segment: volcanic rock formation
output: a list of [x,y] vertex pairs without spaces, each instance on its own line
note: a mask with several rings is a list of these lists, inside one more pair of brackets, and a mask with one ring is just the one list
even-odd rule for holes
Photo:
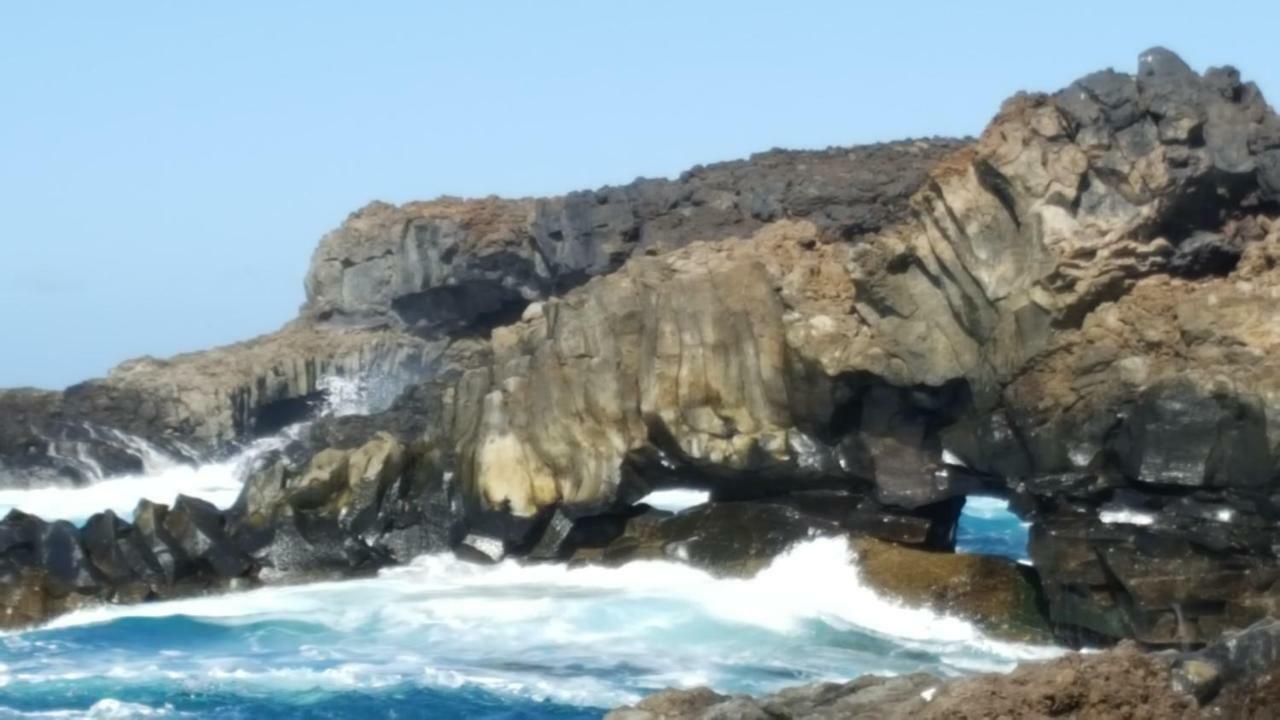
[[[487,562],[510,555],[588,563],[666,556],[727,573],[750,573],[798,538],[839,533],[947,553],[964,495],[1003,493],[1033,525],[1031,587],[1054,633],[1068,642],[1135,638],[1154,646],[1198,645],[1275,612],[1280,598],[1276,492],[1280,470],[1280,119],[1231,67],[1197,74],[1165,49],[1142,54],[1137,75],[1097,72],[1056,93],[1012,97],[977,141],[918,140],[815,152],[774,151],[661,179],[542,200],[450,200],[364,207],[321,242],[308,273],[303,314],[278,334],[203,354],[128,363],[107,377],[58,393],[0,393],[0,477],[10,484],[85,479],[79,465],[129,469],[141,461],[113,432],[200,458],[309,415],[331,375],[377,375],[402,394],[374,415],[317,420],[300,439],[255,467],[238,505],[223,513],[194,501],[140,508],[133,525],[110,516],[83,530],[15,514],[0,524],[0,565],[11,622],[28,621],[83,599],[113,600],[268,579],[282,572],[360,572],[444,548]],[[705,488],[714,502],[673,516],[636,503],[652,489]],[[955,562],[954,574],[988,573],[1021,598],[1021,572]],[[960,603],[959,590],[924,595],[935,603]]]

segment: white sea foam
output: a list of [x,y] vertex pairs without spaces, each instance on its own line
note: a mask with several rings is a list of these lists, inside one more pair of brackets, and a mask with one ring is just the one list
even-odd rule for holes
[[139,500],[146,499],[156,502],[171,503],[180,494],[201,498],[224,508],[233,503],[239,494],[247,466],[264,453],[281,446],[287,441],[287,436],[278,436],[257,441],[238,454],[224,461],[195,466],[175,462],[150,473],[113,477],[82,487],[64,487],[0,490],[0,515],[13,508],[34,514],[48,520],[68,520],[79,523],[95,513],[109,509],[126,518],[130,517]]
[[1099,518],[1103,523],[1114,524],[1124,524],[1140,526],[1147,526],[1152,525],[1157,521],[1154,514],[1129,509],[1121,508],[1119,509],[1103,509],[1099,514]]
[[103,698],[86,709],[45,710],[41,711],[18,711],[0,704],[0,720],[4,718],[73,718],[79,720],[134,720],[138,718],[161,717],[177,717],[182,715],[174,712],[172,706],[153,707],[139,703],[124,702],[113,698]]
[[1005,517],[1011,513],[1008,500],[991,496],[972,495],[967,497],[962,512],[966,515],[973,517],[985,519],[999,519]]
[[379,392],[380,387],[367,378],[335,376],[322,377],[316,384],[325,394],[325,407],[320,411],[322,415],[338,416],[368,414],[377,410],[387,404],[384,392]]
[[[230,506],[239,495],[245,474],[252,463],[267,452],[280,448],[306,430],[307,423],[288,427],[277,435],[257,440],[226,460],[198,465],[187,464],[169,457],[145,441],[111,429],[85,427],[92,435],[128,448],[143,460],[144,472],[101,479],[101,470],[94,465],[90,474],[96,481],[84,487],[55,487],[0,490],[0,516],[14,508],[51,520],[69,520],[79,524],[95,513],[109,509],[126,518],[130,517],[139,500],[143,499],[170,504],[180,494],[201,498],[223,508]],[[331,376],[320,379],[318,384],[326,393],[326,403],[321,415],[338,416],[367,413],[375,409],[382,399],[374,385],[360,379]],[[92,465],[91,456],[84,454],[76,443],[65,443],[59,448],[66,458],[84,458],[76,462]]]
[[676,512],[708,502],[710,498],[710,491],[685,488],[672,488],[653,491],[638,501],[660,510]]
[[[265,694],[379,689],[391,686],[473,687],[508,695],[595,706],[629,704],[650,690],[708,684],[729,692],[757,692],[805,681],[846,679],[863,673],[906,673],[924,670],[944,675],[1010,669],[1017,661],[1055,656],[1057,649],[997,641],[964,620],[888,600],[864,585],[844,541],[827,538],[797,545],[752,579],[723,579],[676,562],[642,561],[616,568],[523,564],[510,560],[491,566],[468,564],[448,554],[427,555],[368,579],[265,588],[237,594],[135,605],[88,608],[59,617],[39,630],[0,635],[0,684],[9,692],[65,692],[97,682],[108,688],[158,687]],[[109,506],[126,515],[141,497],[168,503],[181,491],[226,506],[238,495],[245,463],[288,440],[283,436],[262,441],[229,461],[197,467],[177,465],[147,476],[114,479],[72,491],[0,492],[0,503],[51,517],[82,519]],[[705,493],[687,489],[662,491],[644,501],[675,511],[706,501]],[[76,645],[126,619],[136,642]],[[360,411],[359,387],[330,393],[333,413]],[[1002,500],[971,498],[965,513],[998,513],[1006,508]],[[93,707],[98,717],[111,717],[117,706],[108,698]],[[139,706],[133,715],[166,714],[169,709]]]
[[[931,670],[943,674],[1010,669],[1017,661],[1054,656],[1057,649],[992,640],[967,621],[888,600],[864,585],[843,541],[829,538],[800,543],[752,579],[719,579],[691,567],[664,561],[635,562],[618,568],[523,565],[510,560],[490,567],[465,563],[449,555],[429,555],[369,579],[265,588],[239,594],[140,605],[89,608],[54,619],[39,635],[131,618],[195,618],[246,633],[244,655],[210,657],[174,647],[161,664],[165,673],[179,673],[184,684],[214,682],[269,688],[374,687],[414,682],[447,687],[467,685],[507,694],[600,706],[634,701],[644,689],[707,683],[729,691],[758,691],[801,680],[842,679],[865,672],[909,672]],[[250,651],[256,644],[294,635],[300,640],[289,662],[266,662]],[[112,658],[117,676],[158,677],[156,654],[146,653],[121,669],[119,656]],[[262,630],[295,623],[319,629]],[[28,634],[10,637],[20,642],[35,638]]]

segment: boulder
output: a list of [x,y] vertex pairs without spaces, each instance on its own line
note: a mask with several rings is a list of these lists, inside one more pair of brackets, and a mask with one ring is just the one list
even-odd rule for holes
[[221,511],[206,501],[180,494],[163,520],[163,530],[174,542],[188,565],[187,570],[192,573],[226,579],[237,578],[247,574],[252,568],[251,561],[232,540],[226,532],[226,519]]
[[1034,570],[1007,559],[988,556],[922,550],[865,537],[851,540],[851,547],[856,556],[860,578],[877,591],[916,607],[930,607],[940,612],[970,619],[992,635],[1019,641],[1043,643],[1051,639],[1052,634],[1043,609],[1044,600]]

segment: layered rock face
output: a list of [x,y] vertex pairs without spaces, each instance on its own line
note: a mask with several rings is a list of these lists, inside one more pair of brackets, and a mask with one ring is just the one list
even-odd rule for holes
[[466,201],[449,199],[403,205],[369,204],[320,242],[306,279],[308,314],[340,323],[393,322],[420,333],[451,329],[475,331],[513,319],[528,302],[560,294],[589,278],[614,271],[634,254],[657,254],[695,241],[746,234],[776,219],[807,219],[829,233],[849,237],[883,228],[906,215],[906,202],[934,163],[962,144],[958,141],[932,140],[805,152],[771,150],[746,160],[695,168],[674,181],[646,180],[548,199]]
[[299,321],[275,333],[239,344],[167,359],[141,358],[121,364],[106,378],[85,382],[62,391],[0,390],[0,487],[34,487],[59,484],[80,485],[112,475],[142,472],[151,456],[194,461],[226,451],[242,441],[266,435],[311,416],[325,402],[325,379],[371,377],[387,398],[372,396],[369,401],[387,406],[400,389],[429,375],[441,345],[415,337],[381,330],[321,330]]
[[520,322],[493,330],[488,343],[455,344],[434,386],[429,436],[473,507],[527,518],[556,507],[580,513],[627,504],[648,489],[674,483],[707,487],[726,500],[822,489],[865,495],[889,507],[917,511],[985,486],[1015,491],[1037,523],[1033,549],[1061,632],[1172,644],[1198,642],[1271,611],[1276,565],[1265,530],[1276,518],[1269,498],[1277,475],[1275,297],[1277,119],[1254,88],[1228,68],[1197,75],[1165,50],[1145,53],[1137,76],[1097,73],[1052,96],[1020,96],[1010,101],[979,141],[932,166],[902,220],[871,233],[835,237],[809,221],[777,221],[745,235],[636,258],[573,291],[527,307]]
[[[453,200],[365,207],[322,241],[307,277],[304,315],[278,334],[205,354],[127,364],[107,378],[57,394],[9,392],[0,406],[20,409],[0,424],[0,457],[32,478],[56,464],[59,423],[84,422],[208,452],[308,415],[326,375],[377,374],[411,386],[383,413],[318,421],[305,437],[257,467],[238,506],[207,521],[209,542],[237,560],[193,560],[187,576],[208,584],[255,581],[276,572],[360,572],[439,548],[490,561],[512,554],[585,563],[664,557],[747,575],[791,542],[818,534],[847,534],[938,552],[950,551],[962,497],[977,492],[1006,494],[1033,524],[1032,582],[1011,566],[956,563],[912,586],[882,571],[885,588],[945,608],[966,604],[973,588],[942,576],[1001,578],[993,625],[1043,601],[1054,633],[1071,641],[1135,637],[1151,645],[1199,644],[1276,611],[1276,484],[1280,477],[1280,304],[1280,119],[1230,67],[1199,74],[1159,48],[1142,55],[1137,75],[1098,72],[1055,94],[1015,96],[976,142],[932,140],[816,152],[776,151],[655,181],[543,200]],[[709,489],[713,503],[672,516],[635,503],[648,492],[671,486]],[[46,530],[0,549],[9,573],[42,574]],[[82,595],[111,599],[117,592],[98,567]]]

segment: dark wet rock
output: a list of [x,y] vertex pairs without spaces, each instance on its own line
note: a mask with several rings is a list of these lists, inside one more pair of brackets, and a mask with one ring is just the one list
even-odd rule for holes
[[90,517],[81,530],[81,537],[92,564],[107,582],[118,585],[137,580],[153,586],[164,581],[164,569],[133,525],[117,517],[114,512],[109,510]]
[[251,562],[227,534],[225,514],[206,501],[180,494],[164,519],[163,527],[168,536],[174,540],[187,563],[191,564],[190,572],[201,573],[211,571],[214,576],[227,579],[240,577],[252,568]]
[[[1205,533],[1169,527],[1137,510],[1106,523],[1087,516],[1051,517],[1034,524],[1028,550],[1044,585],[1050,617],[1066,640],[1133,637],[1155,646],[1183,647],[1207,642],[1231,627],[1238,628],[1276,612],[1280,566],[1267,550],[1233,547],[1227,542],[1206,542]],[[1220,521],[1203,521],[1203,525],[1230,527]],[[1072,637],[1075,630],[1084,630],[1084,636]]]
[[[139,424],[127,415],[143,401],[132,394],[126,399],[110,393],[91,401],[86,398],[96,393],[88,385],[81,385],[62,393],[26,389],[0,390],[0,487],[18,488],[83,485],[106,476],[141,472],[145,468],[140,440],[124,434]],[[182,458],[181,451],[174,445],[162,441],[153,448]]]
[[75,592],[90,593],[100,586],[99,578],[88,561],[76,527],[67,521],[56,521],[46,526],[40,538],[38,562],[52,591],[61,595],[68,595]]
[[[932,526],[942,522],[952,535],[960,505],[952,504],[946,517],[913,516],[908,510],[886,510],[871,499],[833,493],[816,492],[757,501],[713,502],[689,508],[678,513],[650,510],[627,516],[615,516],[612,522],[597,515],[577,522],[565,535],[574,548],[572,558],[579,562],[594,562],[615,565],[635,560],[658,559],[679,561],[723,576],[751,576],[799,542],[819,537],[865,536],[871,538],[883,536],[927,546],[934,533]],[[556,536],[561,535],[553,519],[549,529]]]
[[270,456],[251,472],[229,518],[230,532],[257,560],[279,572],[366,572],[396,562],[405,562],[422,553],[449,549],[458,537],[450,480],[436,469],[420,446],[407,446],[388,432],[378,432],[356,447],[329,447],[299,461],[287,452]]
[[27,564],[33,564],[39,561],[42,538],[46,532],[48,524],[36,516],[17,510],[11,510],[0,523],[0,553],[11,560]]
[[910,509],[884,504],[874,498],[846,492],[832,491],[803,491],[761,499],[761,501],[792,507],[805,514],[834,523],[849,533],[924,548],[949,551],[954,549],[956,527],[963,501],[960,497]]
[[674,514],[661,511],[652,511],[630,518],[621,535],[600,548],[579,548],[573,556],[575,560],[617,565],[636,560],[674,560],[705,569],[718,575],[750,577],[798,542],[816,537],[841,535],[842,531],[837,524],[783,505],[769,503],[731,502],[705,504]]
[[171,584],[180,579],[185,572],[189,559],[177,541],[169,534],[165,523],[169,510],[168,505],[141,500],[135,508],[133,516],[133,524],[141,545],[153,556],[165,582]]
[[1130,415],[1113,434],[1107,450],[1117,457],[1126,475],[1147,483],[1167,485],[1225,487],[1255,487],[1270,481],[1272,473],[1272,460],[1266,434],[1266,416],[1260,399],[1224,393],[1210,395],[1194,383],[1182,379],[1151,385],[1142,392]]

